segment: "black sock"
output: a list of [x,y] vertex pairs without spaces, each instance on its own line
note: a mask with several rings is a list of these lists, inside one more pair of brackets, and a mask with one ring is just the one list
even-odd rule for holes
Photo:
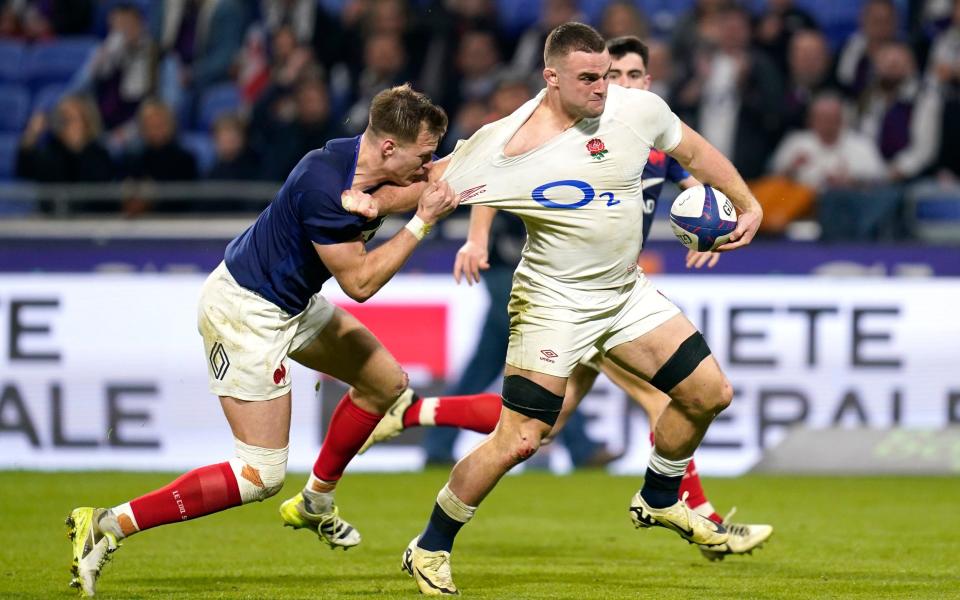
[[435,504],[429,521],[417,544],[420,548],[430,551],[445,551],[450,552],[456,535],[465,523],[458,521],[447,515],[439,505]]
[[655,472],[648,467],[645,476],[644,484],[640,492],[641,497],[645,500],[648,505],[653,508],[665,508],[674,504],[678,501],[680,486],[684,475],[672,477],[660,474]]

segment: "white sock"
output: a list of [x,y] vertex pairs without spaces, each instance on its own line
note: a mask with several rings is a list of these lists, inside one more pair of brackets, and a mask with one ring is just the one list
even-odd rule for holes
[[426,398],[422,398],[418,417],[418,421],[421,426],[435,426],[436,424],[435,418],[439,402],[439,397],[428,397]]
[[661,475],[669,477],[674,477],[683,476],[686,470],[688,465],[692,459],[692,455],[686,458],[677,460],[666,459],[658,454],[655,447],[650,454],[648,466],[652,471]]
[[97,526],[102,532],[107,532],[111,533],[119,540],[130,536],[140,531],[129,503],[124,503],[108,510],[99,519]]
[[322,514],[331,512],[335,503],[334,500],[334,494],[336,482],[329,482],[319,479],[311,472],[307,483],[303,489],[302,494],[304,498],[305,507],[310,514]]
[[453,519],[462,523],[466,523],[470,521],[476,512],[477,507],[467,505],[452,492],[447,483],[438,494],[437,503],[446,514]]

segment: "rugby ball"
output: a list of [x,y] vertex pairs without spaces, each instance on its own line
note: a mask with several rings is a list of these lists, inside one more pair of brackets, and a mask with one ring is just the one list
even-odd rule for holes
[[737,215],[731,200],[721,192],[707,185],[702,185],[689,188],[678,195],[671,206],[670,215],[671,226],[676,236],[683,245],[692,250],[704,252],[712,250],[727,242],[737,223]]

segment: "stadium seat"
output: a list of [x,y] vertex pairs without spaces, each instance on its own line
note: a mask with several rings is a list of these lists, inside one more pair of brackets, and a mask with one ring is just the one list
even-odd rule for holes
[[28,49],[24,58],[24,72],[32,87],[37,89],[48,83],[67,83],[83,66],[98,43],[95,38],[81,37],[61,39],[45,43],[36,44]]
[[22,67],[24,48],[21,43],[7,40],[0,40],[0,82],[12,82],[19,81],[22,77]]
[[0,132],[19,133],[25,126],[30,111],[30,94],[26,88],[17,84],[0,84]]
[[52,110],[58,101],[64,96],[68,89],[67,84],[53,83],[43,87],[36,92],[33,97],[32,108],[31,113],[42,111],[46,112]]
[[210,171],[215,163],[216,157],[213,142],[211,137],[208,133],[195,131],[181,134],[180,140],[184,147],[193,155],[196,160],[199,173],[201,177],[205,177]]
[[221,114],[238,110],[242,101],[238,88],[232,83],[227,83],[214,86],[206,90],[201,97],[197,117],[197,128],[208,132],[213,123]]
[[7,181],[13,179],[13,175],[15,171],[15,164],[16,160],[19,136],[15,134],[0,134],[0,181]]
[[907,195],[906,222],[913,236],[918,239],[929,243],[954,244],[960,242],[960,191],[957,187],[947,188],[934,184],[919,185]]

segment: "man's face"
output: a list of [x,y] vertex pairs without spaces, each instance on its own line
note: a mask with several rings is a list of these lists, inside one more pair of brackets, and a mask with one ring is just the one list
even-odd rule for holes
[[426,178],[428,168],[432,161],[441,137],[422,128],[415,142],[404,142],[396,140],[391,140],[389,153],[385,160],[385,167],[392,181],[400,185],[408,185]]
[[610,69],[606,75],[607,82],[627,88],[649,90],[651,81],[651,77],[647,74],[646,67],[642,58],[639,54],[631,52],[619,58],[613,58]]
[[576,51],[558,60],[556,66],[545,69],[548,85],[557,87],[561,104],[568,113],[579,118],[592,118],[600,116],[604,110],[608,84],[605,74],[609,71],[611,63],[608,51],[604,48],[603,52],[595,53]]

